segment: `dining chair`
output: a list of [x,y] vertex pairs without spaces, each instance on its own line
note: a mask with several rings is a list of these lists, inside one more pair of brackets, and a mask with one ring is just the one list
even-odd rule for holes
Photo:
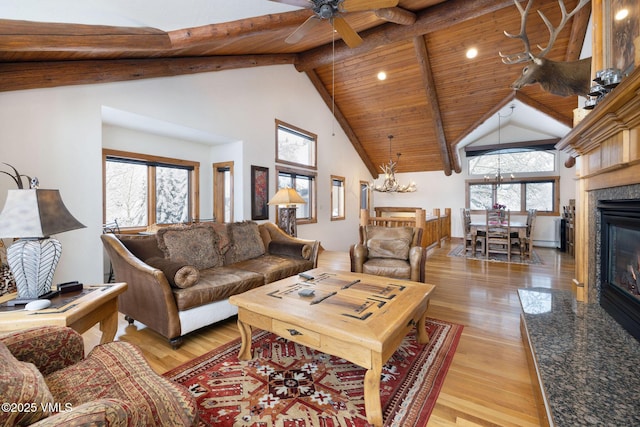
[[521,254],[530,260],[531,260],[533,244],[533,239],[532,237],[537,215],[537,209],[530,209],[527,211],[526,230],[526,235],[522,243]]
[[485,231],[478,231],[474,241],[471,231],[471,218],[470,209],[466,208],[461,208],[461,214],[463,230],[463,236],[465,248],[465,256],[469,253],[474,257],[479,249],[481,253],[484,254],[485,242]]
[[486,214],[486,248],[485,252],[487,259],[492,254],[503,254],[507,256],[507,261],[511,262],[512,243],[516,240],[511,236],[510,223],[510,211],[506,211],[498,209],[487,209]]

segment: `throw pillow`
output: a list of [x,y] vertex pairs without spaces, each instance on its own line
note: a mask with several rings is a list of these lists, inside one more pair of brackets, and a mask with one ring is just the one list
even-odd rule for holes
[[171,286],[182,288],[187,288],[193,286],[199,281],[200,275],[198,270],[193,266],[189,265],[184,262],[177,262],[169,259],[157,257],[153,257],[146,260],[145,263],[153,267],[162,270]]
[[130,235],[120,234],[116,236],[130,252],[139,259],[142,260],[152,257],[163,257],[163,252],[158,247],[158,243],[155,235]]
[[270,254],[284,256],[299,259],[304,259],[308,260],[311,254],[311,246],[303,243],[270,241],[268,250]]
[[371,258],[383,258],[400,259],[404,260],[408,259],[411,244],[413,236],[413,229],[410,227],[391,227],[367,226],[366,231],[368,255]]
[[230,239],[232,243],[232,262],[238,262],[259,257],[265,253],[265,248],[264,243],[260,235],[258,224],[250,221],[232,223],[228,225],[228,231]]
[[213,228],[207,225],[197,224],[184,227],[169,227],[159,230],[157,234],[158,244],[159,248],[164,252],[164,257],[177,262],[183,262],[189,265],[192,265],[199,270],[222,266],[223,264],[223,259],[218,249],[218,237]]
[[43,407],[53,403],[53,398],[42,375],[34,364],[18,361],[4,343],[0,343],[0,395],[4,403],[15,405],[7,410],[0,411],[0,425],[29,425],[51,414],[47,411],[43,411]]

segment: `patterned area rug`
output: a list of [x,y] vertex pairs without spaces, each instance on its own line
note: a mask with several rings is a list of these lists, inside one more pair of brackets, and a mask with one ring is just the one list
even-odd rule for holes
[[[506,254],[491,254],[488,260],[485,256],[478,253],[475,257],[469,256],[465,256],[464,244],[460,244],[449,252],[447,256],[454,257],[460,257],[470,259],[472,260],[475,259],[483,261],[502,262],[508,263]],[[541,259],[535,250],[533,250],[531,259],[526,258],[522,260],[519,255],[512,255],[510,263],[523,264],[543,264]]]
[[[239,338],[163,375],[188,387],[197,400],[202,426],[290,427],[333,426],[358,427],[371,426],[366,420],[363,396],[363,384],[365,369],[339,358],[315,351],[259,329],[253,335],[254,358],[250,361],[239,361],[237,357],[240,346]],[[428,318],[426,324],[431,341],[425,345],[417,344],[414,333],[409,333],[396,352],[383,367],[381,386],[381,401],[385,426],[425,426],[431,413],[461,336],[463,326]]]

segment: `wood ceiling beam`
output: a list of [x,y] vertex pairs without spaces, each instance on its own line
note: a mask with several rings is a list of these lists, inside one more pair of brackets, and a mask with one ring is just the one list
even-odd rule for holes
[[313,12],[306,9],[286,13],[272,14],[234,21],[213,24],[197,27],[169,31],[168,34],[173,48],[188,48],[200,45],[207,45],[214,44],[218,41],[228,42],[228,38],[254,37],[262,34],[280,30],[284,27],[294,26],[302,24]]
[[367,154],[354,131],[341,111],[335,104],[331,95],[318,75],[314,70],[306,71],[306,74],[331,112],[333,111],[334,116],[338,123],[342,128],[356,151],[375,180],[379,174],[378,168],[373,163]]
[[565,61],[575,61],[580,59],[580,54],[585,40],[591,13],[591,2],[581,8],[572,19],[572,24],[570,36],[566,54]]
[[63,86],[70,85],[103,83],[191,74],[271,65],[292,64],[296,55],[290,54],[279,55],[257,55],[145,59],[93,60],[8,63],[0,63],[0,92],[7,91]]
[[49,23],[0,19],[0,51],[3,57],[10,56],[12,52],[71,52],[89,52],[93,54],[107,52],[120,54],[124,51],[128,53],[153,52],[171,47],[171,42],[166,32],[148,27],[123,27],[96,25]]
[[437,144],[439,148],[444,172],[446,176],[450,176],[452,172],[451,163],[451,158],[445,135],[441,112],[439,103],[433,74],[431,66],[426,42],[424,36],[419,36],[414,38],[414,43],[417,59],[425,89],[428,103],[431,108],[431,124],[434,130]]
[[[392,23],[381,25],[360,33],[364,41],[358,48],[350,48],[344,45],[336,46],[335,51],[335,61],[339,62],[358,55],[370,52],[378,47],[400,41],[409,40],[433,32],[444,29],[448,27],[513,5],[512,0],[450,0],[425,9],[417,14],[416,22],[409,26],[397,25]],[[333,47],[329,44],[300,54],[295,64],[297,70],[301,72],[311,70],[331,63],[333,59]]]

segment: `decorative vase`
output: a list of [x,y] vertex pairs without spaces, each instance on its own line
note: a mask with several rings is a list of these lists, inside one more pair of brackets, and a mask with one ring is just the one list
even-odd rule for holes
[[13,243],[7,250],[7,261],[15,280],[19,299],[36,299],[40,296],[49,292],[51,288],[54,273],[61,255],[61,245],[58,240],[51,238],[44,239],[21,239]]

